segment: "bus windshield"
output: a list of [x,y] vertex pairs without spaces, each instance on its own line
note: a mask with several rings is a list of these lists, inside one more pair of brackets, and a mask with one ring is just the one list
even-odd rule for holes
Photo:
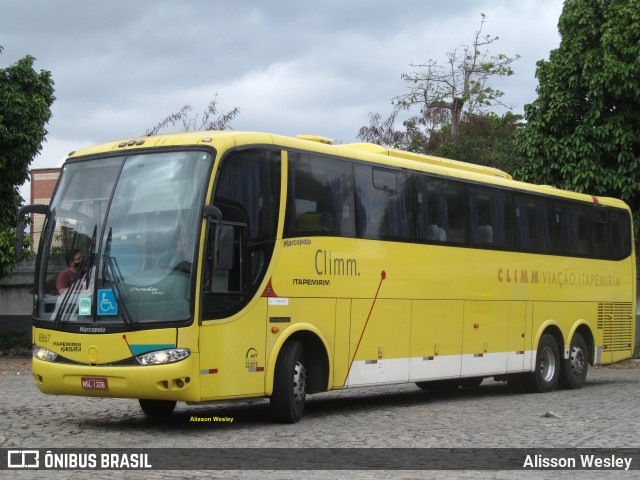
[[79,324],[91,323],[128,325],[189,320],[192,314],[190,304],[192,271],[205,188],[212,161],[211,153],[197,150],[139,154],[74,162],[65,165],[55,194],[50,206],[50,214],[43,229],[40,252],[35,318],[60,324],[74,323]]

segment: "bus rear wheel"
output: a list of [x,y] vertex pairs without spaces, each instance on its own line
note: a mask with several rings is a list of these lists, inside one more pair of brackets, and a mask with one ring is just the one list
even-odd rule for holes
[[562,366],[560,380],[560,384],[563,388],[574,389],[579,389],[585,384],[588,370],[588,347],[582,335],[576,332],[573,337],[570,346],[569,358],[563,361]]
[[307,378],[307,370],[304,363],[304,349],[302,343],[294,341],[284,345],[276,363],[273,393],[270,400],[271,413],[274,421],[285,423],[297,423],[302,417],[306,398]]
[[523,377],[523,381],[526,391],[533,393],[543,393],[553,391],[556,387],[558,383],[560,374],[560,360],[558,344],[553,336],[549,334],[544,334],[541,338],[537,349],[535,370]]
[[177,401],[157,400],[151,400],[139,399],[140,406],[143,411],[147,416],[152,417],[163,417],[167,416],[171,414],[175,408]]

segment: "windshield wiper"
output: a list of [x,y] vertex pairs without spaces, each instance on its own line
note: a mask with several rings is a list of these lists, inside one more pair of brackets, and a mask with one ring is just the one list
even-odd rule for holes
[[97,227],[95,224],[92,236],[89,255],[89,260],[87,268],[85,289],[88,289],[90,282],[92,273],[92,269],[94,265],[95,261],[95,249],[96,245]]
[[120,284],[123,280],[122,274],[118,266],[115,258],[111,257],[110,253],[112,240],[112,226],[109,231],[103,255],[103,272],[102,279],[103,283],[108,283],[117,303],[120,307],[121,315],[125,324],[135,329],[136,322],[133,319],[126,305],[124,291],[121,289]]

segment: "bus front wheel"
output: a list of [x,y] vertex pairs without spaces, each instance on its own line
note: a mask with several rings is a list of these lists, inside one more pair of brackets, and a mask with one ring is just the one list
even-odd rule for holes
[[523,382],[527,391],[534,393],[543,393],[553,391],[556,387],[558,383],[560,374],[560,358],[558,345],[554,337],[549,334],[544,334],[541,338],[537,349],[535,370],[523,377]]
[[273,393],[270,400],[270,406],[273,420],[283,423],[297,423],[302,417],[306,398],[307,372],[304,362],[304,347],[298,340],[284,344],[276,363]]
[[139,399],[140,406],[143,411],[147,416],[152,417],[162,417],[167,416],[171,414],[175,408],[177,401],[151,400]]
[[587,345],[582,335],[576,332],[573,337],[570,346],[569,358],[563,361],[560,379],[560,383],[562,387],[570,389],[576,389],[580,388],[585,384],[588,370],[588,350]]

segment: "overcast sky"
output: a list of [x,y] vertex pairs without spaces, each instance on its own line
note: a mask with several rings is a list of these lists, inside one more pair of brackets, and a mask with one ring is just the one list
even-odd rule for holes
[[88,145],[139,135],[187,103],[200,112],[217,93],[219,107],[226,111],[238,106],[241,112],[231,125],[235,130],[255,130],[287,135],[312,134],[327,136],[342,142],[354,142],[360,127],[367,124],[369,112],[390,113],[390,99],[407,90],[400,74],[412,72],[411,63],[424,63],[427,59],[444,60],[446,52],[472,42],[483,12],[487,17],[483,32],[500,38],[491,47],[491,53],[522,56],[513,66],[515,74],[494,85],[506,92],[504,101],[514,106],[514,113],[523,113],[523,106],[536,98],[535,64],[560,44],[557,26],[563,0],[322,0],[318,1],[254,0],[217,1],[119,0],[100,2],[77,0],[23,0],[4,3],[0,15],[0,68],[5,68],[28,54],[36,58],[35,69],[51,70],[55,85],[55,101],[42,154],[32,162],[31,168],[59,167],[68,152]]

